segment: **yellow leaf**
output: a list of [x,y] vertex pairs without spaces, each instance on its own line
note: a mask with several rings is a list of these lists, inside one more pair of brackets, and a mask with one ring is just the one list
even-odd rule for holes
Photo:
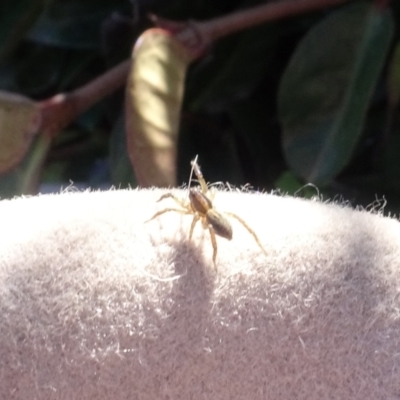
[[23,96],[0,91],[0,173],[3,173],[17,166],[22,160],[28,151],[33,139],[37,132],[40,124],[40,115],[35,102]]
[[129,76],[126,97],[126,129],[129,155],[139,182],[142,187],[154,186],[163,187],[176,186],[176,163],[177,141],[186,72],[192,57],[176,39],[168,32],[161,29],[150,29],[143,33],[138,40],[133,51],[133,60]]

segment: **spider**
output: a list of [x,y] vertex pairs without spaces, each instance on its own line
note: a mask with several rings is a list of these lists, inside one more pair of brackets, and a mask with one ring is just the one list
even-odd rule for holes
[[[193,172],[194,172],[201,187],[189,188],[189,202],[185,202],[177,197],[172,193],[167,193],[161,196],[157,203],[167,198],[171,198],[182,207],[182,209],[174,208],[166,208],[158,212],[146,222],[150,221],[165,213],[173,211],[183,214],[188,214],[193,215],[193,220],[191,224],[189,236],[190,241],[196,224],[200,220],[204,229],[208,229],[213,247],[213,260],[214,266],[216,266],[217,246],[216,235],[231,240],[233,235],[233,231],[229,221],[225,218],[223,214],[217,211],[213,207],[212,200],[207,196],[209,189],[198,164],[197,157],[191,163],[192,168],[189,181],[189,187]],[[234,218],[241,223],[246,230],[251,234],[264,254],[267,254],[255,232],[250,228],[244,220],[235,214],[230,212],[224,212],[224,214]],[[213,198],[213,192],[210,197]]]

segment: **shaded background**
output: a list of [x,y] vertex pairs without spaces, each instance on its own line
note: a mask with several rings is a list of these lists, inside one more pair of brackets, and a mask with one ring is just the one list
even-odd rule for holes
[[[255,189],[268,190],[276,189],[301,196],[322,195],[326,198],[335,198],[366,206],[379,207],[382,202],[374,201],[385,198],[388,202],[386,211],[397,212],[400,208],[400,143],[398,95],[400,91],[399,2],[364,1],[290,17],[258,26],[220,40],[188,69],[178,144],[178,184],[187,183],[190,170],[189,162],[197,153],[207,181],[227,181],[238,186],[250,183]],[[173,20],[206,20],[265,3],[260,1],[162,0],[3,0],[0,5],[0,90],[22,94],[34,100],[42,100],[81,86],[130,56],[135,39],[146,29],[152,27],[146,15],[151,12]],[[48,152],[43,156],[45,160],[40,176],[40,191],[55,190],[72,182],[79,187],[108,188],[112,185],[122,188],[138,184],[128,157],[124,127],[124,89],[98,103],[55,137]],[[320,150],[326,133],[339,119],[336,112],[345,102],[343,92],[351,92],[356,99],[355,105],[365,104],[365,110],[347,109],[346,116],[351,122],[346,128],[346,136],[355,142],[351,146],[340,137],[321,157],[328,169],[328,178],[309,179],[307,173],[308,164]],[[21,181],[32,153],[28,153],[20,165],[0,176],[0,194],[2,198],[21,194]],[[369,45],[370,53],[363,55],[364,75],[360,73],[358,86],[348,77],[334,73],[360,62],[360,48]],[[375,7],[382,20],[370,28],[377,17],[368,18],[369,7]],[[310,54],[316,49],[322,49],[330,43],[341,43],[323,54]],[[310,111],[322,103],[323,98],[327,105],[318,110],[319,115],[306,118]],[[304,100],[311,91],[318,94],[313,104]],[[326,79],[321,72],[327,71],[337,78]],[[330,158],[340,163],[330,170]],[[365,31],[373,38],[366,45]],[[316,61],[326,56],[325,61],[316,66]],[[318,188],[304,185],[313,182]]]

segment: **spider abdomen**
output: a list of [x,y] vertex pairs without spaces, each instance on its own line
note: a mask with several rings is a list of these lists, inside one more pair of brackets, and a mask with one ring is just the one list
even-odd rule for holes
[[210,209],[205,215],[208,224],[211,225],[215,233],[216,234],[220,236],[229,240],[233,239],[232,238],[232,228],[229,222],[219,213],[213,209]]

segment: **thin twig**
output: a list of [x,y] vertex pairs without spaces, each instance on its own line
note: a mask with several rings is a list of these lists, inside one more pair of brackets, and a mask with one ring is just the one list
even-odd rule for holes
[[53,137],[75,119],[79,115],[95,104],[103,98],[109,95],[121,87],[126,83],[131,61],[126,60],[89,83],[70,93],[59,94],[38,104],[42,115],[42,122],[39,130],[45,135],[49,137]]
[[236,12],[226,16],[202,22],[195,21],[183,22],[178,22],[164,19],[154,15],[149,16],[153,23],[157,26],[163,28],[172,32],[177,40],[179,40],[193,55],[198,56],[202,54],[205,49],[221,38],[237,32],[266,22],[280,19],[342,4],[353,0],[289,0],[279,2],[266,4],[249,9]]
[[78,114],[87,109],[105,97],[111,94],[116,90],[125,85],[129,71],[131,62],[130,60],[126,60],[84,86],[71,93],[71,97],[75,98],[76,108]]
[[270,21],[278,20],[284,18],[334,6],[351,1],[349,0],[291,0],[265,4],[248,10],[244,10],[219,18],[208,21],[200,24],[203,31],[214,41],[231,34],[256,25]]

